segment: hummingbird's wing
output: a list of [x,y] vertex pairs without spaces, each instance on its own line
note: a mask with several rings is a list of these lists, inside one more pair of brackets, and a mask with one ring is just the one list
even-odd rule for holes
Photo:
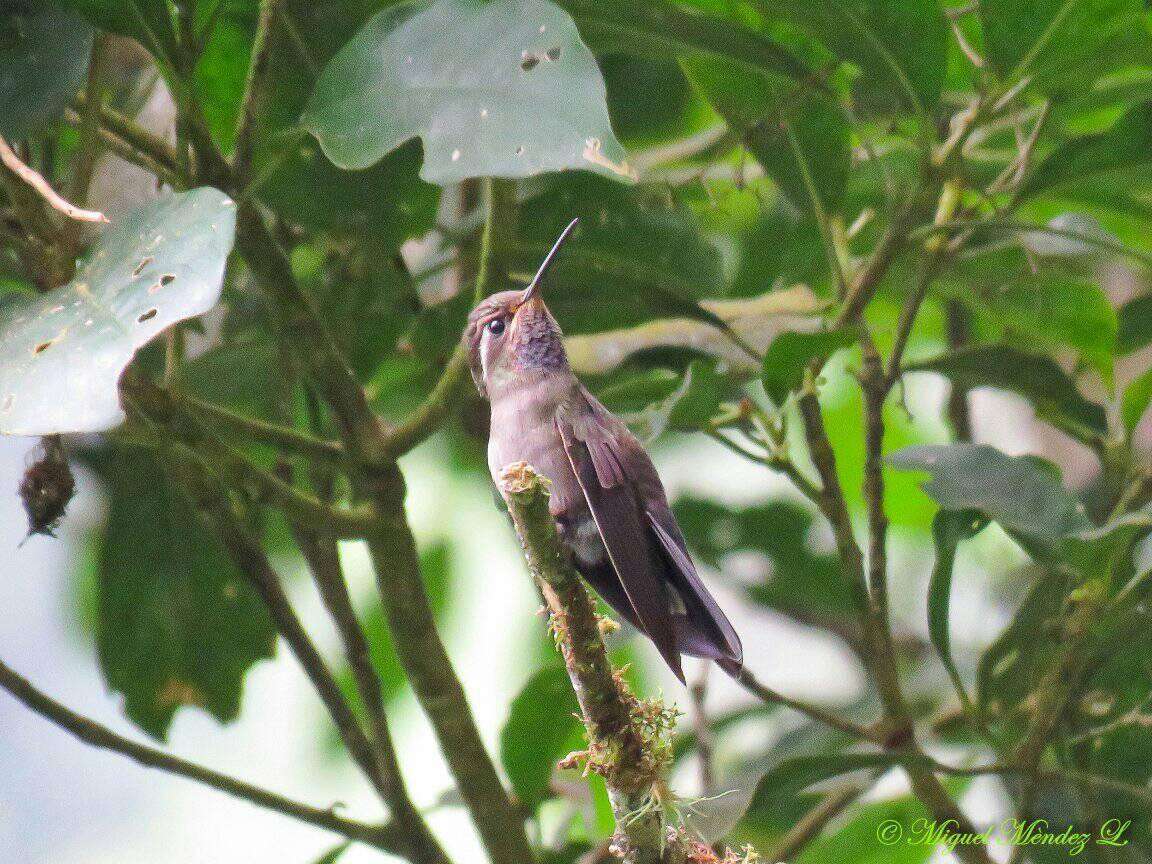
[[[632,547],[639,547],[659,586],[654,602],[663,603],[662,617],[670,614],[677,652],[716,660],[729,674],[737,674],[742,664],[742,645],[735,630],[698,575],[655,468],[640,442],[596,398],[581,387],[581,396],[588,409],[578,414],[580,420],[572,424],[571,436],[586,449],[593,470],[574,470],[586,494],[622,488],[630,506],[640,513],[640,526],[628,525],[628,533],[619,540],[631,539]],[[626,591],[631,581],[616,567]],[[598,527],[613,520],[597,516]],[[611,547],[602,527],[601,534],[610,551]],[[571,460],[573,449],[564,438]],[[628,591],[630,600],[639,591]]]
[[668,665],[682,682],[684,678],[667,592],[662,580],[660,562],[650,541],[650,530],[632,484],[627,481],[623,466],[592,417],[575,420],[565,411],[559,411],[555,421],[568,458],[588,505],[623,591],[640,627],[653,642]]

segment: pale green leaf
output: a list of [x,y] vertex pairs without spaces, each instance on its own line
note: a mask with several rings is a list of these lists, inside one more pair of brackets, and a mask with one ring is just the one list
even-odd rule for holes
[[612,132],[606,105],[604,83],[594,59],[567,13],[545,0],[435,0],[431,4],[394,6],[380,13],[330,62],[320,77],[303,119],[331,160],[341,168],[367,168],[412,137],[421,137],[424,147],[423,179],[442,185],[477,176],[524,177],[548,171],[584,168],[619,179],[630,177],[623,149]]
[[207,187],[171,195],[129,213],[117,223],[106,228],[69,284],[39,297],[7,306],[0,315],[0,433],[27,435],[97,431],[117,425],[123,418],[117,391],[118,378],[137,350],[170,325],[201,314],[214,306],[219,298],[226,261],[234,238],[235,206],[222,192]]

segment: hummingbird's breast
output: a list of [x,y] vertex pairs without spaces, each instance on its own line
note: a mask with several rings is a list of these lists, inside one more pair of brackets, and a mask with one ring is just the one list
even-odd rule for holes
[[524,382],[516,390],[502,393],[491,401],[491,426],[488,450],[488,461],[491,474],[498,486],[501,470],[512,462],[525,461],[551,481],[550,509],[553,515],[577,523],[591,520],[591,515],[565,451],[564,443],[556,424],[557,411],[570,396],[575,380],[569,376],[543,375]]

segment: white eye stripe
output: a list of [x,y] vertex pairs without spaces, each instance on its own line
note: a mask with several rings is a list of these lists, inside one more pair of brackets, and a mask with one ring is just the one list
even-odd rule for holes
[[479,350],[479,354],[481,363],[482,375],[485,381],[488,379],[487,345],[489,338],[489,333],[485,325],[482,329]]

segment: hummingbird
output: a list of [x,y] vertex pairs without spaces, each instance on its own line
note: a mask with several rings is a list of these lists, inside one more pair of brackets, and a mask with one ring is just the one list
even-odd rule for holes
[[579,382],[569,365],[560,328],[541,297],[543,281],[579,220],[574,218],[557,240],[526,289],[499,292],[484,299],[471,311],[463,338],[474,383],[492,408],[487,462],[496,486],[502,469],[513,462],[525,461],[551,481],[550,512],[578,573],[612,609],[649,638],[680,681],[685,682],[681,654],[715,660],[730,676],[740,673],[743,647],[734,629],[698,575],[656,469],[636,436]]

